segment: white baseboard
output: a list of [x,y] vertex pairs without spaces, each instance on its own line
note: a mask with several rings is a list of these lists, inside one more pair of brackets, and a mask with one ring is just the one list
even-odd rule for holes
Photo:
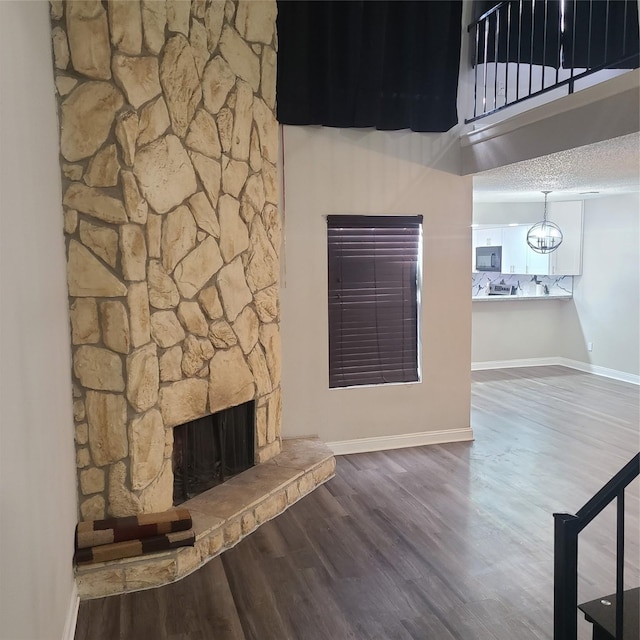
[[617,380],[637,385],[640,385],[640,376],[608,368],[561,357],[547,357],[543,358],[517,359],[511,360],[476,362],[471,364],[471,371],[509,368],[547,366],[563,366],[592,374]]
[[364,438],[326,443],[335,455],[341,455],[370,452],[436,444],[445,444],[455,442],[472,441],[474,438],[472,428],[459,429],[432,431],[415,433]]
[[503,360],[493,361],[475,362],[471,364],[471,371],[482,370],[527,367],[560,365],[561,358],[555,357],[547,357],[545,358],[535,358],[523,359]]
[[65,625],[62,640],[74,640],[75,633],[80,599],[79,599],[77,586],[74,580],[68,611],[65,622]]
[[578,370],[613,379],[637,385],[640,385],[640,375],[637,375],[612,369],[591,364],[564,358],[560,358],[559,364]]

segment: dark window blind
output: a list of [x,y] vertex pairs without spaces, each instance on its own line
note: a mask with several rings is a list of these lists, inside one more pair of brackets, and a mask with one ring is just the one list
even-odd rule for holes
[[328,220],[328,303],[329,325],[329,384],[331,388],[340,387],[418,381],[418,280],[422,223],[422,216],[371,216],[329,215]]

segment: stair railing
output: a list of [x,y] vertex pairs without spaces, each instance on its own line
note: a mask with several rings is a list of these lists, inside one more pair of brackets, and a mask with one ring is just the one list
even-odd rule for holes
[[554,512],[554,640],[577,640],[578,577],[578,536],[582,530],[604,510],[613,500],[617,500],[616,565],[616,639],[622,640],[623,624],[624,556],[625,488],[639,475],[640,469],[640,452],[632,459],[574,515]]

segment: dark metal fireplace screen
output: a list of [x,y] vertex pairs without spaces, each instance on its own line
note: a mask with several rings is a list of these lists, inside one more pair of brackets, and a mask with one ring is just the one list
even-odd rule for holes
[[254,402],[251,401],[193,421],[174,428],[173,468],[174,476],[174,505],[178,505],[254,465]]

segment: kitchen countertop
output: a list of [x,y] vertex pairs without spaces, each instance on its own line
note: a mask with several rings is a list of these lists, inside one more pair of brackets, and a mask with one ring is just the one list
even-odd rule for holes
[[535,295],[531,296],[525,295],[490,295],[472,296],[472,301],[493,302],[519,301],[542,300],[565,300],[572,299],[572,295],[566,294],[568,295],[541,295],[537,296]]

